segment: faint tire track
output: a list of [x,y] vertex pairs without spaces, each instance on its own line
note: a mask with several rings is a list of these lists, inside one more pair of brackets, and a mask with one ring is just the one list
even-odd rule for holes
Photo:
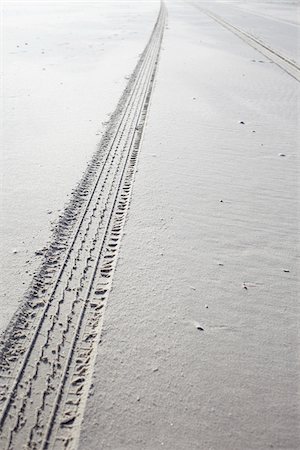
[[[87,170],[87,182],[79,186],[76,195],[85,199],[72,209],[72,204],[60,222],[57,233],[59,239],[51,246],[46,258],[47,268],[43,266],[25,305],[16,317],[7,337],[2,344],[0,388],[1,426],[0,442],[2,450],[17,449],[75,448],[86,399],[88,394],[97,347],[101,332],[103,313],[109,291],[131,192],[136,163],[155,75],[165,23],[165,6],[161,5],[159,16],[148,44],[127,87],[127,93],[114,134],[108,137],[102,153]],[[72,233],[68,239],[68,228]]]
[[279,52],[263,42],[258,38],[243,30],[229,23],[219,16],[207,10],[192,2],[191,4],[205,14],[221,25],[225,28],[230,31],[241,39],[256,50],[258,51],[270,60],[299,82],[300,82],[300,68],[296,62],[283,55]]

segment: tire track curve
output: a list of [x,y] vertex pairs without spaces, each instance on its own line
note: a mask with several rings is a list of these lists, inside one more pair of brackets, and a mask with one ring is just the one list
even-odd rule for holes
[[205,14],[221,25],[225,28],[230,31],[267,58],[274,63],[299,82],[300,82],[300,68],[298,64],[294,61],[283,55],[279,52],[263,42],[249,33],[229,23],[219,16],[207,10],[192,2],[191,4]]
[[136,164],[157,67],[165,24],[166,12],[165,6],[161,4],[158,18],[149,41],[130,80],[98,152],[94,157],[81,183],[75,191],[73,198],[59,222],[54,233],[55,238],[47,252],[39,273],[34,280],[25,303],[14,319],[1,345],[0,364],[0,448],[4,450],[25,449],[74,449],[78,440],[80,425],[91,382],[93,367],[101,332],[104,311],[111,284],[126,215],[129,205]]

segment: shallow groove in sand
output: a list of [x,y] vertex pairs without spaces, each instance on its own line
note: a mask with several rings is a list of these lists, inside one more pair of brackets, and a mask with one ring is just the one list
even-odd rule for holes
[[274,63],[295,79],[300,82],[300,68],[295,61],[293,61],[268,45],[263,42],[258,38],[243,30],[229,23],[219,16],[199,6],[194,3],[191,3],[192,5],[211,18],[228,30],[230,31],[267,58]]
[[138,63],[98,150],[87,169],[82,181],[74,192],[72,199],[55,229],[52,243],[47,251],[39,272],[35,277],[21,308],[12,321],[1,344],[0,362],[1,366],[0,389],[1,426],[0,445],[3,450],[20,448],[41,449],[72,449],[76,447],[80,425],[91,381],[93,367],[102,326],[103,314],[111,284],[126,215],[129,204],[138,154],[158,61],[165,22],[166,10],[162,4],[152,35]]

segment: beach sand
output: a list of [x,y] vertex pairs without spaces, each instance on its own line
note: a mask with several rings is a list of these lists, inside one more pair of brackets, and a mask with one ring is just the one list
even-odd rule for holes
[[31,2],[3,2],[3,43],[2,47],[3,87],[1,142],[1,234],[0,257],[1,264],[0,307],[0,332],[4,331],[40,264],[44,249],[51,241],[52,230],[70,197],[71,192],[79,181],[99,143],[102,135],[141,53],[144,49],[156,19],[159,1],[132,5],[128,1],[91,3],[69,2],[62,3],[42,1]]
[[[48,244],[43,266],[31,287],[22,311],[17,313],[2,343],[0,413],[2,449],[20,445],[87,450],[156,450],[162,448],[170,450],[262,450],[267,448],[294,450],[300,448],[299,411],[299,241],[299,177],[297,153],[299,148],[299,46],[295,45],[299,27],[295,2],[166,1],[145,52],[138,58],[146,45],[159,10],[159,2],[122,2],[123,12],[111,1],[104,15],[93,5],[73,4],[71,17],[67,8],[56,16],[69,25],[68,38],[55,36],[56,44],[72,41],[74,19],[80,32],[71,53],[75,61],[68,67],[67,49],[56,55],[65,61],[59,70],[45,66],[46,85],[32,79],[40,60],[32,54],[33,69],[27,61],[23,77],[31,82],[30,94],[37,97],[30,107],[18,99],[18,112],[9,112],[6,137],[11,152],[4,154],[6,218],[4,284],[5,301],[1,303],[2,329],[8,324],[32,272],[43,258],[32,259],[34,251]],[[99,126],[114,108],[138,60],[136,68],[109,124],[107,135],[72,197],[71,192],[85,169],[106,125]],[[101,31],[104,44],[103,61],[98,47],[89,55],[83,44],[95,45],[100,20],[109,27]],[[50,220],[56,220],[69,195],[72,201],[63,214],[51,244]],[[61,77],[71,87],[59,95]],[[12,87],[19,75],[11,66]],[[58,97],[66,108],[57,115]],[[25,276],[25,258],[32,269]],[[120,26],[120,36],[108,40]],[[23,110],[24,122],[18,120]]]
[[[299,367],[297,311],[299,274],[296,264],[298,235],[297,202],[297,152],[299,148],[299,119],[296,113],[299,90],[297,81],[230,32],[189,4],[169,1],[167,5],[169,15],[156,84],[138,167],[124,238],[109,300],[94,372],[92,393],[87,403],[83,424],[80,449],[193,449],[299,449]],[[217,2],[212,10],[222,15],[229,6],[227,2],[219,9]]]

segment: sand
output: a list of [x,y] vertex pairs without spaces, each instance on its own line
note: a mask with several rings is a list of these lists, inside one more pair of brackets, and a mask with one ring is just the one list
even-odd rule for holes
[[89,3],[83,5],[78,2],[53,3],[41,0],[33,2],[3,2],[3,34],[2,59],[4,76],[2,109],[3,117],[1,145],[1,240],[0,251],[1,271],[0,304],[0,333],[4,330],[23,297],[24,293],[41,262],[42,251],[51,241],[51,231],[75,187],[85,170],[87,163],[97,148],[110,116],[113,112],[139,57],[145,46],[156,18],[158,1],[136,4],[134,9],[129,1]]
[[14,316],[0,342],[0,448],[6,450],[24,447],[29,448],[76,449],[82,417],[91,382],[98,341],[101,333],[105,308],[110,289],[131,196],[138,155],[153,87],[165,24],[165,8],[161,7],[148,42],[140,57],[104,134],[98,149],[89,163],[81,180],[55,226],[51,241],[43,253],[42,265],[34,276],[21,306]]
[[300,60],[299,37],[299,31],[300,19],[299,12],[296,1],[274,1],[252,1],[206,2],[208,1],[200,2],[191,2],[222,16],[222,18],[228,21],[233,25],[237,26],[257,37],[263,42],[281,53],[287,57],[299,62]]
[[[109,124],[108,133],[64,213],[44,260],[44,270],[35,278],[28,297],[2,345],[0,399],[3,449],[9,448],[9,442],[42,448],[93,450],[184,449],[244,450],[279,449],[297,450],[300,446],[299,413],[299,338],[298,193],[299,101],[297,29],[298,21],[295,2],[214,1],[206,2],[167,0],[168,22],[162,8],[157,27]],[[79,133],[70,141],[71,132],[65,135],[64,143],[85,145],[87,154],[61,152],[55,139],[44,155],[45,171],[58,174],[51,151],[60,155],[60,183],[55,195],[56,209],[62,208],[68,193],[84,170],[99,138],[86,136],[96,128],[82,126],[88,114],[94,120],[105,85],[110,91],[107,107],[115,106],[127,82],[123,80],[125,61],[135,66],[138,48],[144,48],[158,12],[159,2],[123,3],[126,13],[118,17],[112,2],[101,20],[115,30],[115,20],[139,30],[138,37],[106,50],[108,61],[118,61],[114,80],[119,83],[115,90],[110,82],[110,72],[104,71],[98,98],[90,85],[84,96],[82,88],[92,79],[100,81],[100,65],[83,74],[69,98],[73,110],[80,100],[77,123],[62,113],[59,120]],[[50,217],[43,221],[33,214],[39,203],[43,211],[52,210],[50,177],[24,186],[20,166],[17,187],[25,186],[31,196],[10,195],[20,203],[18,210],[7,208],[8,224],[19,211],[21,221],[27,220],[28,242],[37,234],[33,225],[37,221],[41,248],[50,238]],[[19,280],[11,290],[13,269],[23,274],[25,265],[17,245],[11,253],[19,261],[14,268],[8,258],[6,278],[10,296],[20,288]],[[89,34],[81,19],[87,14],[89,22],[94,13],[75,3],[73,13],[83,34],[77,38],[79,47]],[[88,55],[75,53],[79,59],[66,79],[76,81],[79,62]],[[6,324],[18,304],[10,300],[10,310],[3,303]],[[50,120],[48,129],[43,121],[41,132],[54,139]],[[19,240],[21,225],[7,236]],[[43,198],[31,197],[41,186],[45,189]],[[34,133],[28,135],[27,155],[31,155],[30,148]],[[131,22],[137,6],[143,15]],[[125,48],[130,50],[131,63],[126,59]],[[103,118],[107,110],[104,106],[98,114]],[[100,55],[92,54],[93,66]],[[110,32],[102,31],[105,42]],[[70,158],[76,164],[71,171]]]
[[[92,392],[87,404],[81,436],[80,449],[237,449],[299,449],[299,340],[297,320],[298,276],[296,263],[297,249],[297,156],[299,120],[295,112],[297,108],[298,83],[279,68],[215,22],[183,2],[167,2],[169,16],[157,80],[135,182],[132,201],[118,264],[108,305],[95,367]],[[227,9],[228,1],[219,11],[217,3],[213,8],[221,15]],[[282,24],[276,22],[279,36]]]

